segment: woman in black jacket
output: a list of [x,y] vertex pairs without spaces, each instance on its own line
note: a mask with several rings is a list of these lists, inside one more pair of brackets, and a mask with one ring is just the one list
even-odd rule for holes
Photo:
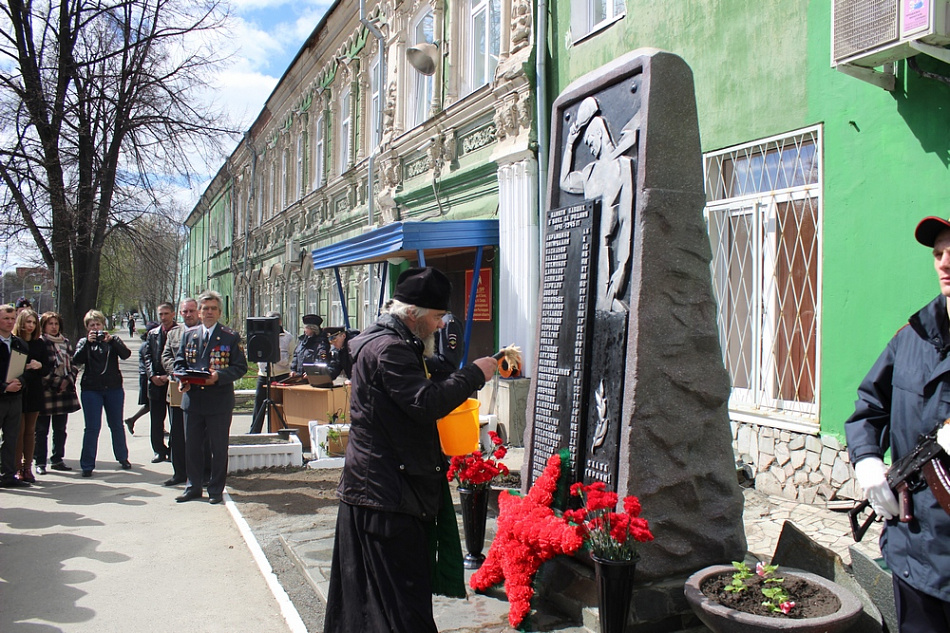
[[123,422],[124,393],[118,359],[128,359],[132,353],[121,340],[105,331],[106,316],[96,310],[90,310],[83,319],[88,332],[87,336],[79,341],[72,363],[85,367],[80,381],[81,391],[81,401],[85,423],[82,451],[80,461],[83,477],[90,477],[95,467],[99,435],[101,429],[103,409],[105,410],[107,422],[111,432],[114,456],[124,470],[132,469],[128,458],[128,450]]
[[52,369],[46,344],[40,337],[37,313],[30,308],[26,308],[19,313],[12,333],[24,340],[30,349],[25,371],[21,379],[23,386],[22,410],[20,434],[17,440],[15,462],[18,468],[18,478],[31,484],[36,481],[32,471],[36,422],[44,400],[42,380]]

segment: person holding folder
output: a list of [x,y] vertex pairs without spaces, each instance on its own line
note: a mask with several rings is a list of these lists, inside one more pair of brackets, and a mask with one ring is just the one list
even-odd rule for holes
[[0,305],[0,377],[4,378],[0,386],[0,441],[0,488],[29,487],[29,483],[16,478],[17,470],[15,460],[16,446],[19,433],[22,408],[21,383],[19,379],[23,372],[29,351],[26,342],[12,334],[17,314],[15,308],[11,304]]

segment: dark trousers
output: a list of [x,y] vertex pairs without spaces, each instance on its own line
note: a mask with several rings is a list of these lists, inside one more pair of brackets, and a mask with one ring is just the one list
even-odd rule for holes
[[168,455],[170,449],[166,446],[164,437],[167,401],[163,392],[160,399],[149,396],[150,438],[153,452],[157,455],[163,456]]
[[15,462],[17,441],[20,430],[22,407],[22,396],[18,395],[5,395],[0,398],[0,432],[2,436],[0,440],[0,479],[13,479],[18,470]]
[[950,603],[919,591],[901,580],[894,574],[893,579],[897,619],[900,633],[947,633],[950,629]]
[[66,431],[68,414],[47,415],[42,414],[37,418],[35,433],[34,460],[37,465],[43,466],[47,465],[47,455],[49,448],[49,432],[52,427],[52,452],[50,456],[50,464],[56,464],[62,462],[65,454]]
[[172,468],[173,466],[173,478],[183,480],[187,478],[186,461],[186,442],[184,416],[181,407],[169,406],[170,434],[169,440]]
[[232,412],[227,410],[223,413],[198,413],[185,410],[184,414],[186,443],[186,467],[188,482],[184,492],[201,491],[206,465],[205,442],[207,442],[210,449],[210,476],[207,488],[209,496],[221,496],[225,486],[227,473],[229,434]]
[[[257,376],[255,399],[252,417],[252,423],[248,433],[253,434],[261,433],[265,422],[267,418],[267,412],[260,413],[267,395],[267,376]],[[271,383],[285,380],[290,374],[281,374],[283,375],[271,377]],[[270,432],[269,428],[266,432]]]
[[386,512],[340,503],[337,522],[327,604],[324,633],[437,633],[432,607],[432,589],[427,536],[424,521],[406,514]]

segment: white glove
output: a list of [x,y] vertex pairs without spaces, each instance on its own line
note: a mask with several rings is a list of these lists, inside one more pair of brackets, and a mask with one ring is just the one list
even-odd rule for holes
[[877,457],[865,457],[854,465],[855,476],[873,510],[885,520],[891,519],[899,514],[899,508],[897,500],[886,481],[886,469],[882,460]]

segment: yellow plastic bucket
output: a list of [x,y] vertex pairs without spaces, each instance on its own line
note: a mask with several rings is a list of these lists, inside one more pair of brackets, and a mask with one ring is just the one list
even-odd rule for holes
[[466,455],[479,449],[479,412],[480,402],[476,399],[469,398],[449,414],[438,420],[437,424],[443,453],[448,456]]

